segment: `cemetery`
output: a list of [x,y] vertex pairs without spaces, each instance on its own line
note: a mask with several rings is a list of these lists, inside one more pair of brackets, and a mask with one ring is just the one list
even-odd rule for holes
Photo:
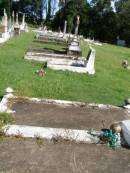
[[[31,10],[31,5],[24,9],[18,10],[22,7],[16,6],[13,12],[13,5],[8,12],[5,8],[1,16],[0,29],[0,172],[25,173],[46,172],[67,173],[98,173],[96,172],[115,173],[130,172],[130,87],[129,72],[130,54],[130,49],[125,47],[124,40],[118,40],[117,45],[111,44],[97,40],[93,37],[85,37],[82,28],[81,24],[84,25],[83,20],[83,16],[78,13],[73,17],[73,24],[69,18],[62,19],[62,27],[56,30],[52,27],[55,20],[55,16],[49,22],[52,20],[52,25],[46,21],[40,25],[35,23],[41,18],[34,13],[34,24],[30,23],[30,18],[32,21]],[[65,3],[59,11],[66,6],[70,2],[65,1]],[[69,30],[72,24],[73,30]],[[66,8],[63,14],[66,14]],[[17,0],[14,5],[18,4]]]
[[[75,29],[75,36],[74,34],[71,38],[66,35],[66,31],[67,23],[65,20],[64,32],[62,33],[53,33],[52,31],[48,31],[44,29],[42,31],[41,27],[39,32],[39,30],[34,31],[38,33],[37,40],[37,42],[43,40],[45,45],[48,42],[47,41],[54,41],[50,44],[54,44],[59,41],[60,38],[60,41],[68,43],[68,45],[65,45],[67,46],[62,48],[66,51],[59,51],[40,48],[32,48],[27,51],[24,57],[25,59],[30,60],[34,60],[38,61],[47,62],[47,67],[48,67],[55,70],[66,70],[79,73],[87,73],[92,75],[95,74],[95,68],[94,68],[96,52],[93,48],[90,47],[90,49],[88,53],[87,58],[81,57],[82,53],[80,46],[80,40],[78,37],[79,17],[77,17],[77,25]],[[45,44],[45,39],[46,41],[46,43]]]

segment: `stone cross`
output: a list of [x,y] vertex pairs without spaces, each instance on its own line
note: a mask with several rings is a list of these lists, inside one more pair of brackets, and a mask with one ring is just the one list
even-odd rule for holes
[[80,16],[77,16],[77,21],[75,31],[75,36],[78,36],[78,32],[80,21]]
[[67,25],[67,21],[65,19],[64,28],[64,36],[66,33]]

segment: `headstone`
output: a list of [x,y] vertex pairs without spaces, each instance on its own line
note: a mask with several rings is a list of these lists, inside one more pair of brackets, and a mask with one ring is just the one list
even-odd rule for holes
[[76,36],[69,46],[68,51],[69,54],[79,55],[80,56],[81,55],[81,51],[78,39],[77,40]]
[[77,23],[75,30],[75,36],[78,36],[78,32],[80,21],[80,16],[77,16],[77,20],[76,25]]
[[14,30],[14,10],[12,13],[12,30]]
[[6,41],[10,38],[10,35],[8,31],[8,19],[5,9],[4,10],[4,15],[2,19],[2,22],[0,26],[0,34],[1,32],[0,37],[0,43],[4,43]]
[[23,14],[22,23],[23,26],[25,26],[25,14]]
[[25,14],[23,14],[22,20],[22,24],[20,25],[20,29],[21,31],[25,31],[26,27],[25,29],[26,25],[25,20]]
[[76,42],[72,42],[68,49],[68,54],[72,55],[70,54],[80,56],[81,54],[81,50],[79,46],[79,44],[78,46]]
[[18,12],[16,15],[16,21],[14,27],[15,35],[19,35],[20,33],[20,26],[18,20]]
[[4,15],[2,19],[2,24],[4,32],[3,30],[3,32],[6,33],[8,30],[8,20],[5,8],[4,10]]
[[18,14],[17,12],[16,17],[16,21],[15,26],[19,27]]
[[130,146],[130,120],[126,120],[122,122],[122,130],[123,136],[128,145]]
[[65,36],[67,27],[67,21],[65,21],[64,28],[64,32],[63,32]]
[[28,26],[26,22],[25,25],[25,32],[29,32]]
[[8,27],[8,31],[11,32],[12,28],[12,23],[11,18],[9,18]]
[[126,42],[127,41],[118,39],[117,41],[117,45],[120,46],[126,46]]

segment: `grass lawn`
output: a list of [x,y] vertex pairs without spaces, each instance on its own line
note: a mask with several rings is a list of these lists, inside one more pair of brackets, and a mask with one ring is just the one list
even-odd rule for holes
[[[47,68],[47,73],[45,77],[40,77],[35,74],[35,71],[41,68],[42,64],[43,63],[31,62],[23,59],[24,54],[31,44],[36,44],[32,43],[35,35],[31,32],[29,33],[25,33],[19,36],[12,39],[4,45],[0,45],[0,95],[2,96],[4,93],[4,89],[9,86],[13,88],[16,95],[34,97],[38,97],[58,99],[70,100],[90,102],[101,103],[106,103],[110,104],[121,105],[125,99],[130,96],[130,71],[125,70],[121,67],[121,63],[123,59],[127,58],[130,64],[130,49],[126,48],[119,47],[111,45],[105,44],[102,47],[98,46],[94,46],[96,49],[96,65],[95,63],[96,70],[96,74],[93,76],[89,76],[85,74],[80,74],[68,72],[56,71],[51,70]],[[87,45],[82,42],[83,56],[86,56],[88,49]],[[56,45],[44,45],[43,43],[43,47],[56,49],[59,47]],[[62,49],[61,47],[58,48]],[[41,45],[38,46],[41,47]]]

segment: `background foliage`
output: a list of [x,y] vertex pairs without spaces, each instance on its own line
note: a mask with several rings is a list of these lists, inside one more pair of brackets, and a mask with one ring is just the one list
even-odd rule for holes
[[[63,31],[64,21],[67,20],[68,22],[68,32],[74,32],[75,24],[77,15],[80,15],[80,26],[79,33],[85,36],[85,37],[89,37],[94,38],[98,40],[112,43],[116,43],[117,37],[123,39],[127,41],[128,45],[130,45],[130,0],[118,0],[115,4],[115,9],[114,11],[111,5],[111,0],[93,0],[89,3],[85,0],[59,0],[59,9],[55,15],[55,10],[57,9],[56,4],[57,0],[20,0],[19,2],[15,2],[12,0],[0,0],[0,16],[4,15],[3,14],[3,9],[6,8],[9,17],[14,9],[15,13],[19,11],[19,14],[26,13],[26,18],[27,22],[34,24],[46,24],[54,30],[58,30],[59,28]],[[46,14],[46,18],[42,19],[44,14]]]

